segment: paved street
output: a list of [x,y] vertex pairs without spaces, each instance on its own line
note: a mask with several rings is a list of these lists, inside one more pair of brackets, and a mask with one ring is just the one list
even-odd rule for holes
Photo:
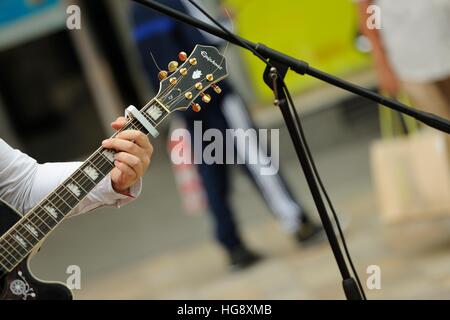
[[[82,289],[74,292],[77,299],[343,299],[338,270],[327,243],[306,249],[298,247],[288,235],[284,234],[241,170],[234,170],[234,201],[244,235],[250,246],[266,256],[262,262],[243,272],[230,272],[226,265],[226,258],[218,246],[211,239],[208,215],[190,216],[183,214],[163,140],[155,142],[156,154],[151,169],[145,179],[144,193],[140,200],[120,210],[102,209],[97,212],[69,220],[50,237],[32,264],[35,273],[45,279],[66,280],[66,266],[73,264],[80,265],[82,272]],[[346,228],[347,241],[355,263],[363,282],[367,279],[366,267],[377,264],[381,269],[381,290],[366,290],[368,297],[374,299],[450,299],[450,219],[446,217],[430,219],[393,226],[384,226],[380,221],[370,176],[369,145],[376,135],[376,119],[343,130],[337,123],[341,120],[333,111],[307,117],[305,128],[324,181]],[[280,153],[284,173],[297,195],[317,217],[303,176],[300,171],[286,131],[281,132],[282,143]]]

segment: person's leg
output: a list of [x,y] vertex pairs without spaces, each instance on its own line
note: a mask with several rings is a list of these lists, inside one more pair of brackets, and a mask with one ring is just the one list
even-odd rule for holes
[[210,211],[213,216],[214,232],[218,241],[229,251],[242,244],[234,217],[234,216],[230,207],[229,194],[229,176],[227,168],[223,165],[215,165],[200,164],[197,166],[206,194]]
[[[253,182],[254,182],[270,209],[277,217],[286,231],[292,233],[298,230],[302,215],[304,211],[295,199],[289,190],[285,181],[279,173],[272,175],[262,175],[261,172],[262,167],[261,163],[268,163],[268,158],[265,146],[260,145],[259,143],[251,140],[247,140],[247,145],[243,139],[238,139],[236,147],[237,156],[244,159],[246,152],[249,153],[257,154],[259,159],[258,163],[251,164],[246,161],[245,168]],[[235,129],[240,128],[245,130],[255,127],[247,111],[243,101],[237,94],[232,93],[228,93],[222,101],[222,110],[230,128]]]
[[[246,155],[252,154],[257,155],[259,160],[255,163],[249,163],[247,160],[244,167],[271,210],[280,221],[283,228],[289,233],[293,234],[295,238],[300,244],[305,245],[312,243],[322,234],[323,229],[311,221],[308,215],[298,202],[295,200],[286,183],[279,172],[267,175],[262,174],[262,164],[269,163],[266,148],[257,141],[238,139],[236,146],[237,156],[242,159],[246,159]],[[252,121],[244,103],[241,97],[230,90],[223,98],[221,102],[222,109],[229,128],[238,129],[251,129],[257,128]]]
[[[213,225],[214,234],[219,243],[224,247],[229,257],[231,266],[236,269],[247,267],[260,259],[259,255],[247,249],[241,238],[235,216],[230,203],[230,191],[229,170],[226,164],[207,164],[203,161],[197,167],[206,195]],[[187,128],[191,133],[191,137],[194,137],[194,121],[202,121],[203,130],[210,128],[218,129],[221,131],[225,131],[224,121],[220,115],[220,109],[216,109],[208,109],[202,114],[193,114],[187,115]],[[201,150],[206,146],[203,141],[203,146]]]

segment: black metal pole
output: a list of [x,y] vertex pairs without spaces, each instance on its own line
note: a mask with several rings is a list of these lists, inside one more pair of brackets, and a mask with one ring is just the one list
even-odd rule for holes
[[282,80],[288,69],[303,75],[307,74],[318,79],[386,106],[402,113],[409,115],[426,124],[443,132],[450,133],[450,122],[435,115],[417,110],[392,99],[382,96],[367,89],[338,78],[309,66],[306,62],[299,60],[261,44],[257,44],[208,24],[153,0],[132,0],[144,5],[194,27],[201,29],[248,50],[252,51],[261,58],[265,59],[278,68],[273,70],[272,75],[275,80],[272,85],[267,78],[271,69],[267,67],[264,75],[266,83],[273,89],[276,99],[276,103],[279,107],[294,145],[295,149],[321,220],[343,280],[342,283],[346,297],[350,300],[362,300],[362,294],[356,282],[350,273],[324,203],[301,135],[289,106]]
[[438,130],[448,133],[450,133],[450,121],[441,117],[409,107],[395,100],[383,96],[364,88],[309,66],[307,62],[297,59],[259,43],[254,43],[236,35],[237,39],[218,28],[153,0],[132,0],[172,17],[182,22],[200,29],[246,49],[242,44],[249,46],[266,58],[284,65],[288,67],[293,71],[302,75],[307,74],[313,77],[383,105],[392,109],[408,115]]
[[[310,190],[335,259],[342,278],[342,283],[346,298],[350,300],[362,300],[363,297],[355,280],[351,275],[332,224],[328,214],[320,192],[319,187],[309,160],[305,145],[303,142],[294,118],[289,107],[289,102],[285,93],[282,80],[290,67],[294,62],[291,57],[285,56],[280,61],[268,59],[271,65],[276,65],[278,69],[272,69],[268,66],[264,74],[264,80],[274,92],[276,104],[279,107],[287,127],[295,148],[297,156],[301,165]],[[185,16],[183,14],[169,7],[150,1],[136,0],[145,5],[152,3],[149,6],[170,16]],[[301,72],[308,67],[306,63],[300,62],[295,68],[296,72]],[[257,45],[263,55],[270,54],[270,49],[261,45]],[[189,24],[190,17],[185,15],[186,20],[185,22]],[[204,22],[197,21],[201,24]],[[235,40],[232,36],[230,39]]]
[[[292,114],[290,111],[286,94],[283,88],[283,82],[277,77],[284,76],[287,70],[271,70],[268,65],[264,74],[264,80],[270,86],[274,93],[275,97],[275,104],[279,107],[287,127],[295,149],[297,156],[302,168],[308,185],[315,204],[338,267],[342,277],[342,283],[347,300],[362,300],[362,296],[356,282],[351,276],[330,219],[325,206],[315,177],[310,163],[307,154],[304,144],[299,133]],[[270,78],[272,81],[272,85],[270,85]]]

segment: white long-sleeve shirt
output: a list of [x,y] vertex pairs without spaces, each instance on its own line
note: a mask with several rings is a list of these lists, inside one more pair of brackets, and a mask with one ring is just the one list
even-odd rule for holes
[[[0,138],[0,198],[6,202],[22,214],[27,212],[42,199],[51,192],[81,165],[81,162],[49,163],[39,164],[32,158],[16,149],[11,148],[5,141]],[[71,216],[77,214],[87,212],[102,206],[112,206],[119,207],[131,201],[140,194],[142,183],[140,180],[130,188],[130,196],[123,195],[114,191],[109,175],[107,176],[88,194],[70,214]]]

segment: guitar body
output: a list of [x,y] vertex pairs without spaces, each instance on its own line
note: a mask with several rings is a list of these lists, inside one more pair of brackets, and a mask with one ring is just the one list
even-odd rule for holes
[[[63,283],[41,281],[34,276],[29,269],[29,263],[30,255],[13,270],[6,274],[0,274],[0,300],[72,300],[72,293]],[[0,200],[0,236],[10,229],[21,217],[18,213],[9,206]]]

